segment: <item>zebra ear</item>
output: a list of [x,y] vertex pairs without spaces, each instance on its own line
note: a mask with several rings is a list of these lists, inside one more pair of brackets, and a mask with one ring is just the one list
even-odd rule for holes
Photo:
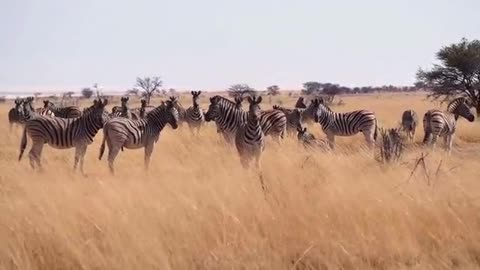
[[248,95],[247,100],[250,104],[254,103],[254,99],[251,99],[253,98],[249,96]]
[[108,103],[108,99],[104,99],[103,103],[102,104],[104,108]]
[[256,104],[260,104],[262,100],[262,96],[258,96],[256,100]]
[[202,91],[198,91],[197,93],[199,94],[197,94],[198,96],[201,95]]
[[191,95],[195,96],[195,91],[191,91]]
[[125,100],[128,101],[129,99],[129,97],[126,97]]

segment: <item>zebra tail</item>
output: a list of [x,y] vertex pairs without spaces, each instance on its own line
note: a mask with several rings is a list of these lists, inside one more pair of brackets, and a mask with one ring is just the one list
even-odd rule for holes
[[373,137],[376,142],[378,135],[378,125],[376,117],[375,119],[375,128]]
[[100,145],[99,160],[103,159],[102,158],[105,150],[105,143],[107,136],[107,132],[105,128],[104,127],[104,132],[103,132],[104,134],[101,146]]
[[19,162],[21,160],[25,149],[27,144],[27,128],[25,124],[24,127],[21,142],[20,149],[20,153],[18,159]]

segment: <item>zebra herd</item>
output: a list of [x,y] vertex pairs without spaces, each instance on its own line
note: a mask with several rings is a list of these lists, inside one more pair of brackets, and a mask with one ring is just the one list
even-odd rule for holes
[[[234,145],[238,153],[242,166],[247,168],[253,160],[256,168],[261,168],[261,157],[266,146],[265,138],[270,135],[279,145],[286,135],[296,135],[298,140],[307,149],[335,149],[335,136],[352,136],[362,132],[370,149],[376,144],[378,125],[375,113],[368,110],[362,110],[340,113],[332,111],[322,98],[314,98],[307,104],[301,96],[297,101],[294,108],[286,108],[276,105],[272,109],[262,110],[260,105],[262,101],[262,96],[248,96],[248,111],[243,111],[242,106],[243,98],[237,98],[233,101],[219,95],[211,96],[209,107],[206,111],[201,108],[199,102],[201,91],[192,91],[192,105],[185,110],[176,97],[171,97],[156,107],[148,105],[145,100],[141,100],[141,107],[130,109],[127,97],[121,97],[121,106],[114,106],[110,114],[104,109],[109,102],[105,99],[96,98],[91,106],[82,110],[76,106],[60,107],[45,99],[43,108],[33,109],[33,97],[15,100],[15,106],[8,113],[10,126],[15,123],[24,125],[21,141],[19,159],[21,160],[27,144],[27,136],[33,142],[29,155],[31,168],[42,169],[41,155],[44,144],[49,144],[52,148],[62,149],[75,148],[74,170],[80,165],[80,171],[84,173],[83,165],[85,153],[99,130],[103,128],[103,138],[100,149],[99,160],[108,146],[108,165],[111,173],[114,173],[114,161],[119,152],[128,149],[144,148],[144,166],[148,169],[152,153],[162,130],[168,124],[175,130],[185,121],[194,136],[198,136],[206,122],[215,122],[218,131],[229,145]],[[429,110],[423,116],[424,136],[423,142],[434,147],[439,136],[444,138],[447,152],[450,153],[457,125],[457,121],[460,116],[471,122],[475,119],[469,108],[469,105],[464,98],[457,98],[448,104],[447,111]],[[402,115],[401,124],[409,139],[413,141],[418,123],[417,112],[407,109]],[[309,122],[319,123],[326,136],[326,141],[314,137],[304,125]]]

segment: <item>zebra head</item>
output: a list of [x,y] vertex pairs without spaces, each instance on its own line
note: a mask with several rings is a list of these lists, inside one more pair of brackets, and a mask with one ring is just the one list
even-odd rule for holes
[[44,108],[46,109],[50,109],[53,105],[53,103],[48,100],[44,100],[43,102],[44,104]]
[[33,104],[33,97],[28,97],[24,99],[23,100],[23,117],[24,115],[25,119],[29,119],[32,115],[33,117],[34,110],[35,112],[32,102]]
[[192,97],[192,102],[194,107],[197,108],[199,106],[198,102],[201,92],[202,91],[191,91]]
[[317,98],[313,100],[312,100],[307,109],[305,109],[305,114],[309,115],[313,114],[313,118],[316,123],[320,122],[324,115],[326,111],[331,111],[324,103],[324,102],[323,98]]
[[469,106],[465,103],[464,99],[463,101],[458,101],[458,99],[457,99],[453,101],[448,105],[448,111],[454,114],[455,115],[455,119],[458,119],[459,116],[461,116],[468,120],[469,122],[473,122],[475,119],[474,115],[471,112]]
[[166,118],[167,121],[173,129],[178,129],[179,113],[176,106],[177,106],[177,99],[175,98],[170,98],[170,100],[168,100],[162,105],[165,106]]
[[242,108],[243,97],[239,96],[241,97],[235,97],[235,105],[236,109],[241,110],[239,109],[243,109]]
[[303,109],[307,108],[306,103],[305,105],[304,99],[303,97],[299,97],[295,105],[295,108],[303,108]]
[[305,109],[297,108],[295,108],[290,115],[290,122],[294,124],[297,128],[302,128],[303,124],[303,115],[305,111]]
[[220,96],[215,96],[210,98],[210,103],[208,111],[205,114],[205,120],[208,122],[216,119],[219,113],[220,107],[219,103],[220,101]]
[[297,126],[297,139],[300,141],[308,140],[309,138],[313,137],[313,139],[315,139],[313,135],[308,132],[306,127]]
[[258,121],[260,118],[262,110],[261,109],[259,105],[261,103],[262,99],[262,97],[261,96],[255,97],[257,96],[250,97],[250,95],[247,99],[249,103],[249,107],[248,118],[250,121]]
[[141,99],[141,108],[145,109],[147,106],[147,101],[145,99]]
[[122,97],[121,100],[121,106],[122,108],[126,108],[128,104],[129,98],[130,97]]
[[24,115],[25,106],[24,103],[25,102],[24,99],[20,99],[18,98],[14,100],[15,105],[14,109],[15,115],[20,116],[21,119]]
[[96,100],[95,98],[93,105],[83,110],[83,115],[93,123],[96,127],[100,128],[104,126],[104,125],[109,119],[110,118],[105,108],[108,103],[108,102],[107,98],[102,101],[101,99]]

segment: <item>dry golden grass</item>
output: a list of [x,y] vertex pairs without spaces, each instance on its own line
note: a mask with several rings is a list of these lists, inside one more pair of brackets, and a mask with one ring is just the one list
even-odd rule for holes
[[[295,139],[289,137],[281,147],[269,142],[263,160],[263,175],[242,169],[234,149],[223,144],[212,123],[203,129],[201,138],[193,138],[186,128],[173,131],[168,128],[163,132],[153,154],[151,170],[143,173],[143,150],[125,151],[116,159],[117,177],[109,176],[106,161],[97,161],[101,132],[88,150],[85,167],[89,178],[72,173],[73,150],[58,151],[46,146],[43,157],[46,173],[33,173],[29,167],[27,157],[17,163],[21,129],[8,132],[7,115],[8,106],[0,106],[0,128],[4,130],[0,137],[0,269],[358,269],[449,269],[453,268],[476,269],[480,267],[480,195],[479,124],[461,120],[452,156],[447,158],[440,149],[426,158],[428,178],[420,167],[409,180],[416,159],[425,148],[410,145],[400,165],[381,166],[366,151],[358,151],[358,144],[365,142],[362,136],[336,139],[338,148],[335,154],[310,154],[298,147]],[[334,109],[344,111],[359,108],[369,108],[377,113],[380,125],[390,127],[397,124],[404,109],[413,108],[421,115],[429,108],[436,107],[419,95],[373,95],[343,98],[347,105]],[[284,105],[292,105],[295,99],[283,96],[273,99],[283,101]],[[262,176],[269,188],[268,193],[263,194],[259,181]],[[324,137],[318,125],[309,128],[319,137]],[[421,125],[415,141],[421,141]],[[189,99],[185,98],[182,104],[187,105]]]

